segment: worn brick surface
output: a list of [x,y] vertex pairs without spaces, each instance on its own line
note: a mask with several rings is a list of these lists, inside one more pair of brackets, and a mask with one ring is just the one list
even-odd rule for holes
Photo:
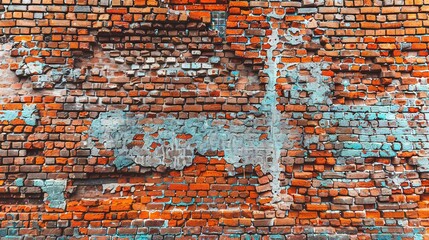
[[[264,1],[204,0],[0,0],[0,238],[9,239],[357,239],[426,239],[429,215],[429,171],[428,92],[429,0],[385,0],[381,1],[345,0]],[[219,33],[215,25],[214,13],[226,13],[225,33]]]

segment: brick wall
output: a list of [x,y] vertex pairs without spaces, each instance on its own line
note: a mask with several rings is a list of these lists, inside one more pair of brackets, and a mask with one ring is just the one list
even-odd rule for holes
[[[351,1],[347,0],[261,1],[203,0],[1,0],[0,11],[0,208],[0,238],[20,239],[332,239],[425,239],[429,215],[429,195],[425,188],[429,185],[428,102],[428,23],[429,2],[420,0]],[[227,17],[225,32],[219,33],[211,17],[224,12]]]

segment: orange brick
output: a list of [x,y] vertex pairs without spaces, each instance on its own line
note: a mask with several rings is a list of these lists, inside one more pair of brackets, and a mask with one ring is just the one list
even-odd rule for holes
[[313,219],[318,217],[318,216],[317,212],[307,212],[301,211],[303,212],[300,212],[298,217],[302,219]]
[[104,219],[104,213],[86,213],[84,216],[84,220],[92,221],[95,220],[100,220]]
[[200,183],[196,184],[190,184],[190,190],[208,190],[210,189],[210,185],[208,184],[203,183]]

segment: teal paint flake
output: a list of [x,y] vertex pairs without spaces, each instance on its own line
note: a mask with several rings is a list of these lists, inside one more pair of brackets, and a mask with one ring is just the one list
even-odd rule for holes
[[23,108],[20,118],[25,121],[28,125],[32,125],[32,126],[36,125],[36,122],[38,118],[36,115],[37,109],[36,110],[36,105],[32,104],[34,105],[24,105]]
[[25,186],[24,185],[24,179],[22,178],[17,178],[14,182],[15,185],[19,187]]
[[344,144],[344,148],[357,150],[361,150],[362,148],[362,144],[357,142],[345,142]]
[[66,205],[66,201],[64,195],[67,183],[67,180],[63,179],[55,179],[57,180],[52,179],[44,180],[43,180],[38,179],[34,180],[33,185],[37,187],[41,187],[42,191],[46,193],[47,195],[44,200],[45,201],[49,202],[49,207],[54,208],[58,208],[65,209]]
[[24,120],[26,124],[30,125],[35,126],[37,121],[38,117],[36,114],[37,112],[36,105],[32,104],[30,105],[25,105],[23,106],[23,110],[1,110],[0,113],[0,121],[11,121],[15,119],[19,119]]
[[147,234],[139,234],[135,236],[135,240],[148,240],[152,239],[152,236]]

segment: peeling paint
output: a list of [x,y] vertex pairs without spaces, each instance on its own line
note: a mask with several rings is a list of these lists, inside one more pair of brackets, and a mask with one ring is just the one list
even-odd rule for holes
[[[272,174],[273,179],[270,183],[274,196],[278,197],[280,192],[281,152],[286,146],[290,146],[288,133],[292,130],[286,118],[282,118],[281,113],[277,110],[278,96],[276,89],[277,74],[282,71],[277,66],[281,59],[281,55],[274,55],[278,43],[284,42],[293,45],[303,43],[299,33],[299,29],[290,28],[284,36],[279,36],[279,30],[273,27],[273,33],[267,38],[270,47],[267,51],[266,69],[263,71],[269,76],[264,98],[258,108],[259,114],[265,118],[255,118],[252,114],[243,120],[208,119],[203,117],[183,120],[170,117],[159,119],[146,118],[144,114],[139,115],[118,110],[102,113],[93,121],[89,132],[90,136],[95,138],[108,149],[113,149],[115,157],[114,165],[119,169],[136,163],[145,167],[155,167],[162,165],[172,169],[180,170],[187,166],[191,165],[196,154],[205,155],[210,151],[223,151],[225,160],[236,167],[242,167],[250,164],[254,166],[260,165],[263,172]],[[327,90],[319,92],[321,87],[323,88],[319,65],[307,65],[315,76],[316,84],[308,88],[314,92],[314,102],[319,101]],[[90,137],[85,146],[94,148],[94,144]],[[299,76],[299,69],[288,72],[289,75]],[[278,201],[277,197],[274,201]]]
[[36,120],[37,122],[38,117],[36,114],[37,111],[36,106],[37,105],[32,104],[34,105],[24,105],[21,114],[20,118],[25,121],[28,125],[32,125],[32,126],[36,125]]
[[25,186],[24,185],[24,179],[22,178],[17,178],[14,182],[15,185],[19,187]]
[[23,110],[1,110],[0,113],[0,121],[11,121],[15,119],[19,119],[23,120],[27,123],[26,124],[34,126],[35,125],[38,118],[39,117],[35,114],[37,113],[36,105],[33,104],[29,105],[25,105],[23,106]]
[[[27,62],[25,56],[19,63],[18,67],[15,71],[16,76],[21,77],[32,77],[33,88],[39,89],[47,87],[51,89],[53,85],[58,84],[65,84],[69,78],[74,80],[80,76],[80,69],[75,69],[68,64],[70,63],[56,64],[47,64],[39,60]],[[19,46],[18,51],[20,54],[27,55],[28,52],[35,51],[52,50],[45,48],[41,48],[37,46],[30,46],[24,41],[19,43],[15,42],[13,48]],[[64,51],[68,51],[70,49],[61,49]]]
[[[147,167],[156,167],[160,165],[179,170],[191,164],[196,154],[203,155],[210,151],[224,151],[225,159],[236,167],[244,166],[250,164],[255,165],[262,164],[265,171],[269,165],[264,161],[271,156],[271,141],[265,139],[259,140],[264,131],[255,129],[255,126],[264,126],[265,122],[260,119],[246,119],[242,121],[237,121],[197,118],[184,120],[172,118],[158,119],[153,119],[120,111],[110,111],[112,112],[101,113],[99,118],[93,121],[91,128],[91,136],[96,137],[107,148],[114,150],[116,159],[114,163],[119,169],[134,163]],[[138,135],[143,135],[141,140],[136,140]]]
[[47,180],[34,180],[34,186],[39,187],[41,187],[42,191],[46,194],[44,200],[44,201],[48,202],[49,207],[54,208],[58,208],[65,209],[66,205],[66,201],[64,195],[67,183],[67,180],[63,179],[59,179],[53,180],[54,179],[49,179]]
[[[270,47],[267,51],[266,68],[264,71],[269,77],[265,95],[261,105],[261,110],[268,113],[266,117],[270,127],[270,136],[269,138],[272,142],[273,153],[272,158],[273,163],[269,165],[269,169],[262,169],[266,172],[269,171],[274,179],[270,182],[274,196],[278,197],[280,190],[280,174],[282,170],[280,165],[281,159],[280,160],[282,146],[287,141],[287,131],[284,131],[282,121],[281,114],[277,109],[277,99],[278,95],[275,88],[276,85],[277,75],[279,71],[278,64],[280,60],[280,56],[274,56],[274,53],[280,40],[278,30],[274,27],[270,36],[268,36],[268,43]],[[273,200],[277,202],[277,199]]]
[[[145,167],[156,167],[160,165],[179,170],[191,164],[196,154],[204,155],[210,151],[223,151],[225,160],[237,167],[249,165],[260,165],[263,173],[270,173],[273,177],[271,184],[273,193],[276,197],[280,193],[281,152],[288,139],[288,133],[291,127],[287,123],[287,119],[282,119],[281,114],[277,109],[277,101],[278,95],[275,88],[278,72],[281,71],[277,67],[281,57],[272,55],[280,41],[277,29],[273,29],[273,33],[269,36],[269,43],[271,47],[267,52],[267,67],[264,71],[269,77],[265,95],[258,109],[265,117],[261,119],[249,117],[243,120],[233,120],[197,118],[183,120],[169,117],[162,119],[154,119],[148,118],[144,115],[138,115],[118,110],[102,113],[91,124],[90,135],[98,139],[106,148],[114,150],[115,158],[114,164],[119,169],[135,163]],[[258,127],[269,127],[266,131],[258,130]],[[86,145],[92,147],[93,143],[87,142]],[[267,138],[260,138],[265,134]]]
[[[112,193],[112,194],[116,193],[116,189],[119,187],[129,187],[133,188],[135,185],[136,184],[121,183],[123,184],[115,183],[109,183],[107,184],[102,184],[102,192],[103,194],[107,192]],[[121,190],[120,194],[121,198],[123,196],[123,192]]]

